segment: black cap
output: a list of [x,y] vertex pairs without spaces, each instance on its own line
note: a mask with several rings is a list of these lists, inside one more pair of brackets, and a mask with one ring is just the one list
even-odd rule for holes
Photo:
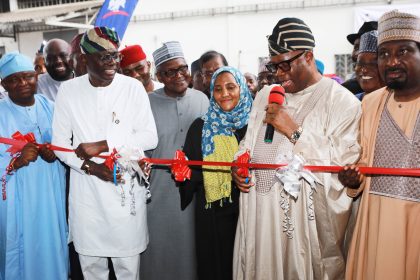
[[377,30],[378,28],[378,22],[376,21],[370,21],[368,22],[364,22],[362,26],[360,28],[358,32],[359,33],[352,34],[350,34],[347,36],[347,40],[353,45],[354,45],[355,40],[361,37],[361,35],[365,33],[370,31]]

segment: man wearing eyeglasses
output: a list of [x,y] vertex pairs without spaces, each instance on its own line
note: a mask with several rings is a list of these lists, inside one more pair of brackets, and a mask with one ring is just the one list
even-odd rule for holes
[[[233,170],[233,178],[238,188],[242,191],[240,199],[240,213],[236,235],[234,257],[234,279],[344,279],[345,267],[344,240],[352,205],[352,199],[347,196],[345,189],[338,180],[336,175],[329,173],[314,173],[312,179],[303,179],[299,169],[289,171],[264,170],[258,169],[251,171],[250,178],[243,177]],[[256,96],[248,125],[248,130],[237,155],[250,150],[252,163],[281,163],[294,162],[289,168],[293,168],[302,163],[308,165],[343,165],[355,162],[359,155],[360,148],[357,142],[359,122],[361,113],[360,102],[347,90],[331,79],[323,77],[317,70],[314,55],[315,40],[310,29],[302,20],[295,18],[284,18],[279,21],[268,38],[270,61],[265,67],[275,75],[286,91],[284,104],[268,104],[268,97],[273,86],[263,88]],[[265,133],[269,123],[276,130],[271,141],[266,140]]]
[[[194,208],[181,211],[179,199],[179,191],[168,169],[154,169],[151,174],[150,187],[152,195],[148,208],[148,223],[150,234],[150,242],[148,248],[142,255],[141,262],[142,262],[141,279],[146,280],[169,280],[174,279],[193,280],[197,278],[196,274],[194,238]],[[149,94],[150,101],[157,128],[159,141],[157,148],[150,153],[152,158],[172,158],[177,150],[183,148],[187,132],[192,122],[206,112],[209,105],[208,99],[202,92],[188,88],[191,78],[185,58],[180,43],[176,41],[164,42],[162,47],[153,52],[154,61],[156,66],[157,77],[164,87]]]
[[47,72],[39,76],[38,81],[38,91],[43,94],[48,98],[54,102],[59,88],[62,83],[63,82],[73,78],[73,73],[72,69],[69,64],[70,54],[70,45],[65,41],[61,39],[50,39],[45,46],[43,51],[44,53],[45,65]]
[[71,168],[70,179],[69,210],[70,241],[73,241],[75,249],[78,254],[85,279],[108,279],[108,257],[111,258],[117,279],[139,279],[140,253],[146,249],[148,242],[148,233],[146,217],[146,209],[147,191],[136,176],[123,171],[114,173],[97,156],[101,154],[110,154],[115,148],[118,152],[123,148],[130,150],[147,150],[155,148],[157,144],[156,128],[148,97],[142,84],[133,79],[117,73],[121,57],[118,51],[119,41],[117,33],[106,27],[95,27],[84,34],[80,43],[83,58],[88,73],[62,84],[57,95],[53,123],[53,144],[75,150],[75,153],[56,152],[57,156]]
[[210,100],[211,95],[210,90],[210,85],[211,79],[213,75],[216,70],[223,66],[228,66],[228,63],[224,55],[216,51],[212,50],[210,50],[201,55],[200,60],[199,58],[200,67],[200,71],[202,76],[203,82],[204,91],[203,91]]

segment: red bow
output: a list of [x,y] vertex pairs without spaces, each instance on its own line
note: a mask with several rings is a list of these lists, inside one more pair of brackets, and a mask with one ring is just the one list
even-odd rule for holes
[[171,164],[171,171],[175,178],[175,181],[179,182],[183,182],[187,179],[191,179],[191,170],[188,166],[187,161],[187,159],[185,155],[181,150],[177,150],[174,159],[175,163]]
[[114,165],[117,160],[120,156],[118,154],[116,149],[114,148],[111,154],[106,157],[104,164],[106,166],[110,169],[108,170],[112,170],[114,169]]
[[16,153],[20,152],[27,143],[36,143],[36,140],[34,134],[31,132],[25,135],[23,135],[18,131],[12,135],[12,138],[17,141],[12,142],[14,143],[5,151],[8,152],[12,155],[16,154]]
[[[247,151],[245,152],[237,158],[236,162],[246,164],[248,164],[250,160],[250,155],[249,151]],[[239,167],[237,171],[237,174],[243,177],[249,177],[249,168],[245,166],[243,167]]]

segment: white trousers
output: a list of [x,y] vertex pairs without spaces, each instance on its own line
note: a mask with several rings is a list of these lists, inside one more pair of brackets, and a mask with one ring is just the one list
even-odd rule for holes
[[[83,275],[85,280],[108,280],[109,276],[108,261],[108,257],[102,257],[88,256],[79,254],[79,258]],[[119,280],[140,280],[140,254],[135,256],[130,257],[118,258],[111,258],[113,265],[116,277]]]

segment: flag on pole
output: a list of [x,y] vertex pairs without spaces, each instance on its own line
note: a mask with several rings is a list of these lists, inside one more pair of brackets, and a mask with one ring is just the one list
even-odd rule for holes
[[95,26],[105,26],[112,29],[117,32],[118,35],[121,41],[123,37],[135,8],[137,4],[138,0],[105,0],[98,14],[95,22]]

